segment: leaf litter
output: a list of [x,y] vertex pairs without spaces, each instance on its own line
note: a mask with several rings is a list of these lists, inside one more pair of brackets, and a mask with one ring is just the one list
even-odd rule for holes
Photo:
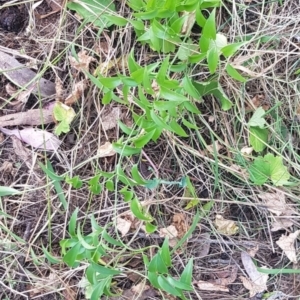
[[276,244],[280,247],[291,262],[296,264],[297,262],[297,255],[295,246],[295,242],[297,239],[300,232],[300,230],[298,230],[294,232],[289,234],[288,236],[284,235],[283,234],[277,242],[276,240]]

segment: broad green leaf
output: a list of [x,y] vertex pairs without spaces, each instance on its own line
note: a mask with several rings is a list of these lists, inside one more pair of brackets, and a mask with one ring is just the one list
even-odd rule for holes
[[171,257],[169,247],[169,242],[168,238],[165,238],[163,245],[161,247],[160,251],[161,257],[167,267],[170,267],[172,265],[171,261]]
[[99,27],[101,29],[111,26],[113,24],[105,16],[110,15],[115,11],[115,6],[111,0],[81,0],[77,2],[68,2],[67,5],[68,8],[75,11],[83,18],[84,22],[91,23],[95,26]]
[[181,281],[176,280],[173,278],[169,276],[167,276],[167,280],[170,284],[176,288],[181,289],[179,290],[191,291],[193,290],[193,286],[192,288],[191,284],[187,284],[183,282],[180,280]]
[[50,254],[46,248],[42,245],[42,248],[45,255],[47,259],[50,263],[55,264],[61,263],[61,260],[57,258]]
[[201,113],[195,105],[195,103],[194,105],[191,101],[187,102],[187,101],[182,104],[183,106],[184,107],[189,111],[195,114],[201,114]]
[[50,179],[53,180],[53,185],[57,194],[57,195],[65,210],[67,209],[68,204],[64,194],[64,192],[61,186],[60,181],[64,179],[64,177],[56,175],[54,170],[49,160],[46,161],[46,166],[39,162],[38,163],[41,168]]
[[123,156],[131,156],[135,154],[139,154],[141,152],[141,148],[129,147],[131,146],[124,145],[120,143],[113,143],[113,149],[119,154]]
[[254,127],[251,126],[249,129],[249,138],[250,144],[256,152],[258,152],[263,151],[266,147],[267,146],[266,144],[268,141],[268,129],[264,128]]
[[182,81],[182,86],[187,93],[192,97],[198,100],[201,98],[201,97],[198,91],[193,84],[191,80],[188,76],[185,76]]
[[175,296],[181,296],[181,294],[173,285],[169,283],[165,277],[163,275],[159,275],[157,280],[160,287],[162,289],[168,293]]
[[138,165],[136,164],[132,167],[131,172],[132,178],[139,184],[144,185],[146,182],[140,174],[138,169]]
[[189,101],[189,99],[181,94],[175,92],[162,86],[160,88],[160,97],[167,100],[179,102]]
[[53,113],[54,119],[60,123],[56,126],[55,130],[55,134],[59,135],[62,133],[66,133],[70,131],[70,125],[76,115],[76,114],[73,108],[66,105],[58,101],[56,101],[56,102],[53,109]]
[[153,219],[149,213],[145,212],[142,206],[136,197],[134,197],[130,202],[130,208],[133,214],[140,220],[151,222]]
[[216,38],[216,25],[215,21],[216,19],[215,12],[215,8],[210,14],[209,18],[206,21],[202,31],[202,35],[206,38],[215,40]]
[[121,272],[117,270],[112,269],[101,266],[95,263],[91,262],[92,267],[94,270],[95,271],[101,274],[108,276],[112,276],[121,274]]
[[182,123],[187,127],[192,129],[199,130],[199,127],[196,125],[190,122],[183,118],[182,119]]
[[84,238],[81,233],[80,224],[80,222],[77,227],[77,237],[79,241],[84,248],[88,250],[95,250],[96,248],[96,246],[92,245],[89,244]]
[[240,43],[236,43],[230,44],[228,45],[223,47],[221,50],[222,54],[226,57],[230,57],[230,56],[234,55],[237,50],[244,45],[245,45],[249,42],[238,42]]
[[119,26],[125,26],[128,22],[128,20],[122,17],[115,15],[110,15],[106,14],[104,18],[109,22],[107,23],[109,23]]
[[128,177],[120,165],[121,164],[118,164],[115,169],[116,171],[117,179],[119,180],[127,186],[135,186],[136,184],[135,182]]
[[[191,63],[196,64],[203,61],[206,57],[207,56],[206,52],[203,52],[203,53],[191,55],[188,59],[188,62]],[[208,45],[207,48],[209,47]]]
[[180,282],[187,284],[185,285],[191,286],[192,282],[193,263],[193,259],[191,258],[185,268],[181,275],[180,280]]
[[0,186],[0,197],[13,195],[18,194],[22,193],[21,192],[13,188],[4,186]]
[[172,120],[169,125],[174,133],[175,133],[180,136],[184,137],[188,137],[188,135],[180,125],[174,120]]
[[234,79],[241,82],[245,82],[248,80],[242,76],[236,69],[229,64],[227,64],[226,69],[227,72],[229,76],[230,76]]
[[68,231],[71,237],[76,237],[76,227],[77,217],[79,209],[77,206],[76,208],[72,214],[70,219],[68,227]]
[[264,120],[265,110],[261,107],[259,107],[254,113],[250,120],[249,119],[248,126],[250,126],[262,128],[264,128],[264,127],[266,123],[265,118]]
[[124,199],[125,202],[129,202],[133,197],[134,196],[134,192],[132,191],[128,191],[127,189],[129,188],[127,186],[123,187],[120,191],[120,194],[123,195]]
[[113,89],[117,87],[122,84],[122,82],[121,78],[117,77],[99,77],[98,79],[101,84],[103,84],[104,87],[111,89]]
[[80,243],[78,242],[70,250],[69,249],[65,255],[64,254],[63,260],[69,267],[73,267],[75,263],[78,253],[79,255],[79,250],[82,248]]
[[203,28],[205,26],[206,20],[206,19],[202,13],[201,9],[199,8],[201,7],[197,7],[196,12],[196,21],[199,26]]
[[219,62],[219,56],[218,49],[216,48],[210,48],[207,53],[207,60],[210,73],[213,74],[215,73]]
[[199,52],[199,45],[192,43],[192,41],[190,41],[186,43],[181,43],[177,51],[178,59],[182,61],[187,61],[191,55],[197,55],[197,52]]
[[164,262],[159,253],[157,253],[152,259],[149,264],[148,267],[149,272],[163,273],[163,274],[168,272],[168,269]]
[[151,285],[157,289],[160,289],[160,285],[158,283],[158,277],[156,272],[148,272],[148,280],[150,281]]
[[71,185],[72,185],[72,187],[76,189],[80,189],[82,187],[83,183],[81,179],[80,180],[79,176],[76,176],[71,178],[68,176],[67,175],[65,179],[66,183],[67,183]]
[[269,153],[263,157],[257,157],[250,167],[249,169],[250,177],[251,181],[258,185],[263,185],[269,178],[275,186],[281,186],[288,183],[290,176],[286,166],[283,165],[282,158]]
[[97,300],[101,299],[101,297],[104,293],[104,289],[107,283],[107,280],[101,280],[99,283],[94,286],[93,287],[93,292],[92,292],[90,300]]
[[157,230],[157,226],[154,225],[149,222],[146,222],[145,225],[146,231],[149,235],[150,234],[156,231]]
[[115,246],[122,247],[124,246],[123,243],[113,238],[108,234],[106,230],[104,230],[102,234],[103,239],[104,239],[109,243]]
[[112,180],[107,180],[105,184],[107,190],[110,191],[114,191],[115,189],[114,185],[114,181]]

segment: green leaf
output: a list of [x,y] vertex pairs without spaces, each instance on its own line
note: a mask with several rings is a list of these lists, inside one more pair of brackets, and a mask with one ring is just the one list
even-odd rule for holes
[[91,245],[87,242],[85,240],[81,233],[80,224],[80,222],[77,227],[77,237],[79,241],[84,248],[88,250],[95,250],[97,247],[93,245]]
[[181,296],[181,294],[173,285],[168,282],[166,278],[162,275],[159,275],[157,280],[159,285],[161,288],[162,289],[168,293],[175,296]]
[[290,177],[287,167],[283,165],[282,157],[276,156],[276,157],[272,154],[268,154],[263,157],[257,157],[250,167],[249,169],[250,177],[251,181],[258,185],[263,185],[269,178],[275,186],[281,186],[289,183],[288,181]]
[[157,273],[155,272],[148,272],[148,280],[150,281],[151,285],[157,289],[160,289],[160,285],[158,284],[158,280]]
[[68,266],[73,267],[75,263],[76,259],[80,249],[82,248],[80,243],[78,242],[64,255],[63,260]]
[[185,268],[181,275],[180,280],[180,282],[184,283],[189,286],[191,286],[192,280],[193,263],[193,259],[191,258]]
[[188,135],[180,125],[174,120],[172,120],[169,125],[171,127],[172,131],[176,133],[178,135],[184,137],[188,137]]
[[185,283],[180,280],[181,281],[176,280],[173,278],[169,276],[167,276],[167,281],[173,286],[178,289],[188,291],[192,291],[193,289],[193,288],[190,283],[189,285]]
[[261,107],[259,107],[254,113],[250,120],[249,119],[248,126],[252,126],[255,127],[255,126],[260,128],[264,128],[264,127],[266,123],[265,118],[264,120],[265,110]]
[[113,143],[113,149],[119,154],[123,156],[131,156],[135,154],[139,154],[141,152],[141,148],[137,148],[128,146],[120,143]]
[[222,54],[226,57],[230,57],[230,56],[234,55],[237,50],[244,45],[245,45],[249,42],[240,42],[238,43],[233,43],[226,46],[221,49]]
[[210,49],[209,50],[207,53],[207,59],[209,70],[211,74],[214,74],[217,68],[219,61],[219,56],[218,49],[215,47],[214,47]]
[[198,100],[201,98],[200,94],[193,84],[191,80],[188,76],[185,76],[182,81],[182,86],[187,93],[192,97]]
[[132,191],[128,191],[127,189],[128,187],[127,186],[123,187],[120,191],[120,194],[123,195],[124,199],[125,202],[129,202],[133,197],[134,196],[134,192]]
[[123,243],[113,238],[108,234],[106,230],[104,230],[102,234],[103,239],[104,239],[109,243],[115,246],[122,247],[124,246]]
[[153,219],[149,213],[145,212],[142,206],[136,197],[135,197],[131,200],[130,204],[130,208],[133,214],[140,220],[151,222]]
[[61,260],[57,258],[50,254],[44,246],[42,246],[43,251],[46,257],[50,263],[56,264],[61,263]]
[[267,145],[266,144],[268,141],[268,129],[264,128],[254,127],[250,127],[249,130],[249,138],[250,144],[256,152],[260,152],[264,150],[265,149]]
[[216,38],[216,29],[215,18],[216,20],[215,13],[215,8],[210,14],[209,18],[206,21],[202,31],[202,35],[206,38],[215,40]]
[[163,260],[166,266],[166,267],[170,267],[172,265],[171,261],[171,257],[169,247],[169,241],[167,237],[164,241],[163,245],[161,247],[160,251],[161,257]]
[[110,191],[114,191],[115,189],[114,185],[114,181],[112,180],[107,180],[105,184],[107,190]]
[[72,185],[72,187],[76,189],[80,189],[82,187],[83,183],[81,179],[80,180],[79,176],[74,176],[76,177],[71,178],[68,176],[67,175],[65,179],[66,183],[67,183],[71,185]]
[[104,267],[92,262],[91,263],[93,270],[101,274],[108,276],[112,276],[121,274],[121,272],[117,270]]
[[138,165],[136,164],[132,166],[131,173],[132,177],[138,184],[143,185],[146,183],[146,182],[140,174],[138,169]]
[[21,192],[13,188],[4,186],[0,186],[0,197],[13,195],[18,194],[22,193]]
[[181,94],[175,92],[162,86],[160,88],[160,97],[167,100],[179,102],[189,101],[189,99]]
[[133,140],[134,145],[138,148],[142,148],[151,140],[153,136],[156,131],[156,129],[155,129],[151,131],[144,134],[145,135],[140,136],[137,138]]
[[85,23],[93,23],[93,25],[98,27],[102,29],[110,26],[113,24],[105,16],[110,15],[115,11],[115,6],[111,0],[81,0],[77,2],[68,2],[67,5],[68,8],[75,11],[83,18]]
[[181,43],[177,51],[178,59],[182,61],[187,61],[191,55],[195,55],[198,51],[199,53],[199,45],[195,44],[190,41],[190,42],[185,43]]
[[93,287],[93,291],[91,295],[91,300],[97,300],[101,299],[101,297],[104,293],[104,289],[107,283],[107,280],[101,280],[99,283],[94,286]]
[[98,80],[103,84],[106,88],[113,89],[117,87],[122,84],[122,82],[121,78],[117,77],[99,77]]
[[149,264],[148,267],[149,272],[162,273],[164,273],[163,274],[168,272],[168,269],[164,262],[159,253],[157,253],[152,259]]
[[68,227],[68,231],[71,237],[76,237],[76,227],[77,217],[79,209],[77,206],[76,208],[72,214],[71,218],[70,219]]
[[227,64],[226,69],[226,71],[230,77],[231,76],[234,79],[241,82],[245,82],[248,80],[242,76],[236,69],[229,64]]
[[49,160],[46,161],[46,166],[39,162],[38,163],[41,168],[50,179],[53,180],[53,184],[58,197],[63,206],[63,207],[66,211],[68,204],[64,195],[64,192],[60,184],[60,181],[63,180],[64,177],[56,175],[52,166]]
[[128,20],[122,17],[115,15],[110,15],[106,14],[105,17],[105,19],[109,21],[108,23],[111,23],[118,26],[123,26],[127,25],[128,21]]
[[157,226],[154,225],[149,222],[147,222],[145,223],[146,231],[149,235],[150,234],[156,231],[157,230]]
[[76,114],[73,108],[66,105],[58,101],[56,101],[56,102],[53,109],[53,115],[55,120],[61,123],[55,128],[55,132],[58,136],[62,133],[66,133],[70,131],[70,125],[76,115]]

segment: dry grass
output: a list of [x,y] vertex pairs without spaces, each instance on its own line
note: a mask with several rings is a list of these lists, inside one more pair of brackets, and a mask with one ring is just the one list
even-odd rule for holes
[[[249,79],[245,85],[230,79],[223,69],[217,76],[227,94],[234,103],[234,108],[226,112],[222,111],[212,97],[206,97],[201,105],[201,115],[188,117],[199,127],[199,131],[189,131],[189,137],[184,140],[166,132],[156,144],[148,144],[144,150],[146,157],[142,155],[145,170],[152,165],[158,170],[160,178],[171,181],[177,180],[185,175],[189,175],[201,204],[213,198],[215,205],[209,214],[203,217],[187,243],[184,253],[173,255],[174,275],[181,273],[189,258],[194,257],[194,280],[216,279],[221,272],[230,270],[232,266],[238,266],[238,275],[245,275],[239,254],[258,245],[257,262],[271,269],[285,267],[289,262],[275,242],[286,231],[271,232],[272,217],[257,195],[263,191],[274,192],[278,189],[265,184],[263,188],[252,185],[240,170],[236,171],[232,165],[246,161],[240,154],[240,149],[248,143],[248,131],[245,125],[250,115],[246,113],[256,96],[263,100],[263,104],[271,108],[281,103],[268,121],[272,132],[272,145],[270,149],[282,157],[289,166],[290,173],[298,179],[300,170],[299,149],[300,79],[294,73],[299,69],[300,7],[297,0],[275,1],[241,1],[225,2],[218,14],[218,25],[231,42],[247,35],[250,42],[235,60],[248,60]],[[85,222],[84,231],[91,232],[87,216],[93,213],[100,225],[115,224],[115,217],[128,210],[128,206],[116,193],[105,190],[99,195],[95,196],[85,187],[75,191],[62,182],[62,187],[69,205],[65,213],[54,189],[35,162],[46,154],[35,150],[31,152],[31,169],[15,152],[11,139],[1,136],[0,161],[1,170],[0,177],[0,186],[22,187],[28,191],[21,196],[3,197],[0,204],[0,299],[84,299],[83,290],[77,286],[82,278],[85,265],[72,269],[62,265],[52,265],[44,259],[42,246],[47,247],[55,256],[60,254],[59,242],[67,236],[67,225],[71,214],[78,206],[80,222]],[[46,18],[38,19],[31,10],[30,32],[17,35],[0,33],[2,47],[10,48],[25,54],[37,62],[37,69],[49,79],[54,80],[60,79],[65,94],[69,94],[74,84],[85,77],[71,68],[68,57],[75,51],[85,50],[96,59],[93,68],[100,64],[106,64],[126,55],[135,47],[136,58],[141,65],[160,60],[162,56],[137,43],[131,26],[109,30],[99,35],[91,25],[83,26],[69,10],[63,10]],[[108,172],[113,171],[118,163],[127,171],[136,162],[131,158],[95,158],[99,147],[107,141],[115,141],[121,136],[118,127],[102,131],[103,120],[115,107],[119,107],[122,121],[128,124],[132,122],[129,109],[114,102],[104,107],[101,103],[102,95],[97,87],[90,83],[88,90],[81,98],[76,107],[77,116],[71,131],[62,138],[64,145],[55,153],[46,153],[57,174],[79,175],[81,179],[89,180],[99,170]],[[162,185],[153,192],[140,187],[136,192],[141,200],[152,201],[150,210],[160,228],[170,226],[174,214],[182,213],[186,216],[187,224],[191,224],[196,209],[184,210],[190,195],[185,195],[183,190],[175,186]],[[115,229],[110,233],[128,245],[122,251],[113,253],[109,258],[113,265],[134,256],[138,264],[125,264],[128,273],[132,271],[144,276],[140,249],[163,243],[157,234],[147,236],[139,230],[122,238]],[[285,296],[279,299],[296,299],[300,296],[299,275],[281,274],[269,277],[268,292],[281,291]],[[238,278],[229,286],[229,293],[195,290],[190,299],[249,299],[249,294]],[[213,222],[217,213],[228,219],[236,221],[239,227],[239,234],[231,237],[220,235],[216,230]],[[294,211],[292,232],[299,229],[299,187],[281,187]],[[12,108],[4,103],[6,79],[0,75],[0,100],[1,114],[9,114]],[[209,77],[200,64],[191,71],[191,75],[201,82]],[[120,276],[114,285],[120,290],[129,289],[135,282]],[[130,12],[124,1],[116,1],[119,14],[130,18]],[[126,74],[127,70],[121,63],[108,70],[108,76],[118,73]],[[222,147],[218,153],[209,153],[206,147],[217,140]],[[51,9],[44,3],[33,10],[41,15],[48,13]],[[40,99],[34,98],[26,105],[25,109],[39,106]],[[205,243],[211,245],[207,254],[203,248]],[[33,2],[26,1],[26,9],[32,8]],[[170,299],[165,295],[159,295],[156,299]],[[144,253],[151,254],[151,247]]]

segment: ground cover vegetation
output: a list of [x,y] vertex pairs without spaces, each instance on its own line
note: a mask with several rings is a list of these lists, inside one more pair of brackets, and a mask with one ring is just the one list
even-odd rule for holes
[[0,1],[0,229],[0,299],[292,299],[298,299],[300,295],[299,238],[299,209],[300,45],[300,6],[297,0],[225,0],[56,0],[29,1]]

